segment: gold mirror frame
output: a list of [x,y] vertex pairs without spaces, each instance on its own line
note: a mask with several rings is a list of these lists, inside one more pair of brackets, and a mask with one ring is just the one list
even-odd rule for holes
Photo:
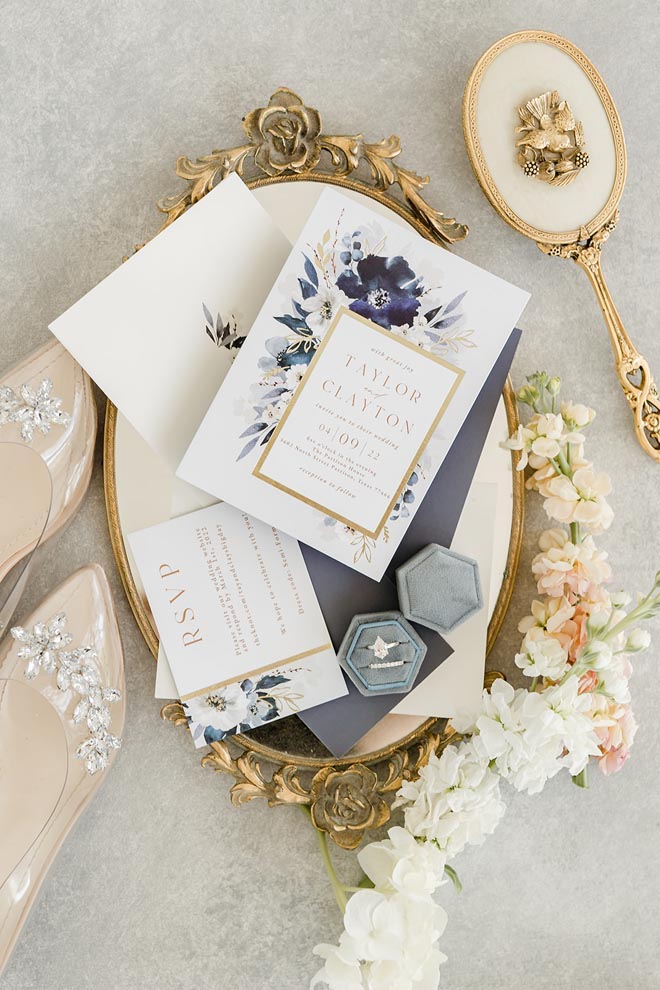
[[[536,242],[539,249],[547,255],[570,259],[585,271],[595,292],[605,320],[614,354],[617,377],[633,415],[636,436],[641,448],[654,460],[660,464],[660,394],[646,360],[634,346],[615,307],[601,268],[601,249],[618,223],[619,215],[617,207],[624,189],[627,167],[626,148],[620,119],[609,90],[595,67],[582,51],[563,37],[547,32],[528,30],[508,35],[492,45],[478,60],[467,81],[463,99],[463,129],[469,159],[480,186],[494,209],[513,229]],[[477,104],[479,88],[485,71],[504,50],[521,43],[540,43],[554,46],[570,56],[587,76],[597,93],[608,119],[614,144],[616,163],[614,183],[605,205],[593,219],[579,228],[562,232],[547,232],[528,224],[512,210],[499,191],[483,155],[477,129]]]
[[[319,111],[305,106],[297,95],[285,88],[272,95],[267,107],[251,111],[242,121],[249,143],[227,150],[217,150],[194,162],[184,156],[177,160],[176,173],[187,182],[182,192],[159,203],[159,209],[167,215],[162,230],[230,173],[237,172],[250,188],[283,181],[314,181],[330,183],[365,194],[396,212],[426,238],[444,246],[466,237],[468,228],[429,206],[419,193],[429,180],[394,163],[401,150],[399,138],[393,135],[375,144],[366,143],[362,135],[340,136],[322,134]],[[267,799],[269,806],[297,804],[308,807],[314,824],[345,849],[356,848],[369,828],[377,828],[390,819],[388,798],[428,760],[430,753],[446,745],[452,734],[440,731],[441,721],[431,718],[405,737],[380,750],[357,757],[323,758],[293,754],[270,747],[250,736],[236,735],[230,742],[214,742],[200,761],[203,767],[231,775],[235,781],[230,791],[232,803],[239,805],[258,797]],[[120,577],[136,621],[152,654],[157,657],[158,641],[150,616],[140,596],[129,565],[119,519],[115,467],[117,407],[107,401],[104,440],[104,483],[109,533]],[[522,472],[513,471],[514,504],[508,555],[503,583],[488,629],[487,652],[492,648],[510,601],[521,548],[523,526],[524,484]],[[503,393],[509,430],[513,433],[519,423],[512,385],[508,379]],[[178,701],[164,705],[161,716],[175,725],[187,725],[183,709]],[[485,677],[487,685],[501,675],[493,671]],[[396,186],[401,199],[392,197]],[[514,469],[518,455],[512,454]]]

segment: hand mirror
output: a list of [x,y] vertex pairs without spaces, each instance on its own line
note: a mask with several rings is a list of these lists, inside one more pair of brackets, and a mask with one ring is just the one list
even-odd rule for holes
[[644,357],[634,347],[614,306],[601,269],[601,248],[617,225],[618,207],[626,177],[626,153],[621,123],[609,91],[594,66],[580,50],[560,36],[544,32],[524,31],[509,35],[494,44],[478,60],[468,80],[463,99],[463,127],[469,158],[479,183],[493,207],[514,229],[535,241],[544,254],[573,260],[585,271],[595,291],[605,319],[615,357],[616,371],[632,412],[637,439],[647,454],[660,463],[660,395]]

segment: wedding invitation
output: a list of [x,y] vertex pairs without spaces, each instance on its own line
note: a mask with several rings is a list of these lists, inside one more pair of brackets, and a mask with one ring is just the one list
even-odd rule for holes
[[129,541],[196,745],[201,746],[344,695],[347,691],[314,590],[296,540],[222,502],[131,534]]
[[208,408],[290,251],[290,244],[244,183],[231,174],[50,325],[52,331],[147,442],[171,467],[175,469]]
[[269,523],[340,562],[379,582],[510,334],[528,298],[528,294],[454,256],[334,190],[324,190],[262,308],[242,348],[179,466],[177,476]]
[[342,307],[328,328],[312,362],[254,468],[253,475],[350,528],[378,538],[390,516],[402,488],[415,467],[461,379],[464,372],[411,343],[397,339],[391,333]]

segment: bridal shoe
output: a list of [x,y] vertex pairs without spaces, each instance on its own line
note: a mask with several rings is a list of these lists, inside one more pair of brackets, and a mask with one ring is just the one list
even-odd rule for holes
[[96,428],[96,409],[89,378],[64,348],[53,340],[30,355],[0,378],[0,587],[0,637],[21,590],[20,579],[26,577],[26,565],[35,547],[64,527],[79,507],[91,478]]
[[99,565],[90,565],[76,572],[45,599],[35,612],[0,645],[0,974],[10,954],[47,871],[71,827],[99,787],[119,747],[125,717],[123,660],[120,638],[107,578]]

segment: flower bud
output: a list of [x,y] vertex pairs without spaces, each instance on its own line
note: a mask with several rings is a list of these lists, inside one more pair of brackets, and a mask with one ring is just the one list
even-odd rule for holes
[[606,627],[605,626],[609,623],[610,616],[606,610],[602,609],[592,613],[588,618],[587,625],[589,632],[598,632]]
[[612,651],[609,645],[601,640],[594,640],[586,645],[584,652],[581,659],[589,663],[589,669],[600,670],[608,666],[612,659]]
[[650,646],[651,640],[650,634],[646,629],[636,628],[631,631],[626,639],[625,650],[628,653],[634,653],[644,651]]
[[549,379],[547,386],[548,391],[553,397],[559,394],[561,386],[561,379],[557,376],[556,376]]
[[519,402],[527,405],[534,406],[539,399],[539,391],[534,387],[527,385],[520,388],[517,393],[516,396]]
[[632,600],[631,595],[624,591],[622,591],[611,594],[611,603],[616,609],[624,608],[630,604]]

